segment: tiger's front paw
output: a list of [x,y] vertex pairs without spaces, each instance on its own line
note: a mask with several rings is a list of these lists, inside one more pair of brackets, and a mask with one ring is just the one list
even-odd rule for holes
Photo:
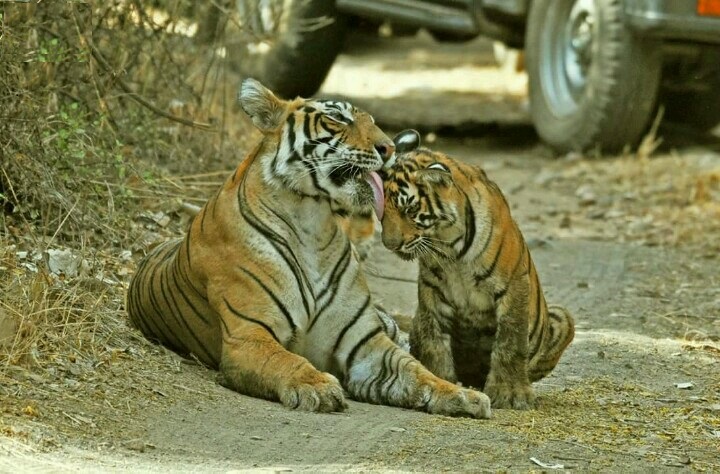
[[331,374],[313,370],[289,381],[284,388],[280,390],[279,397],[282,404],[291,408],[305,411],[328,412],[343,411],[347,406],[342,387],[336,378]]
[[489,396],[492,401],[493,408],[508,408],[520,410],[525,410],[534,408],[535,404],[535,399],[534,392],[530,384],[494,383],[488,382],[483,391]]
[[444,390],[435,392],[431,397],[430,403],[428,405],[428,412],[438,414],[450,416],[467,417],[489,419],[491,416],[491,402],[489,397],[483,393],[472,389],[461,388],[452,384],[447,384]]

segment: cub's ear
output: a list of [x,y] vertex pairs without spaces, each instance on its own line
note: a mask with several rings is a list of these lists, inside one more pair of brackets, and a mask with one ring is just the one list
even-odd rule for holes
[[433,162],[425,168],[417,171],[417,178],[418,180],[427,184],[447,186],[453,183],[452,174],[450,170],[445,164],[438,162]]
[[251,78],[247,78],[242,82],[238,96],[238,102],[257,128],[264,132],[272,131],[276,129],[280,126],[287,108],[287,102],[278,98],[258,81]]
[[398,153],[404,153],[408,152],[413,151],[420,146],[420,134],[416,130],[412,129],[409,129],[402,131],[393,137],[393,141],[395,145],[396,151]]
[[389,159],[385,163],[383,168],[385,170],[392,168],[397,161],[397,154],[407,153],[416,150],[420,145],[420,135],[415,129],[407,129],[400,132],[393,137],[393,142],[395,146],[395,151]]

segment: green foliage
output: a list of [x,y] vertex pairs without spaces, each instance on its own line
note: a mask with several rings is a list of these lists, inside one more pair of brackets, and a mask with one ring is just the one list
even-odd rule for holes
[[[166,173],[189,174],[222,168],[235,163],[237,147],[220,134],[206,134],[167,119],[162,113],[180,114],[185,119],[207,121],[209,111],[205,100],[226,100],[225,88],[230,88],[212,68],[221,66],[195,49],[191,38],[174,33],[173,23],[194,15],[195,3],[185,0],[160,0],[154,5],[168,13],[167,20],[157,20],[149,2],[46,2],[16,3],[0,2],[0,98],[0,144],[0,211],[6,220],[33,226],[37,233],[72,246],[92,246],[95,238],[107,243],[109,233],[136,241],[138,236],[125,237],[136,228],[127,224],[144,209],[167,205],[184,198],[177,184],[157,177]],[[172,103],[188,104],[173,111],[167,107]],[[219,154],[219,147],[228,150]]]
[[[132,191],[126,188],[125,182],[132,172],[132,168],[123,153],[123,143],[118,139],[97,145],[94,137],[102,136],[104,118],[100,116],[92,119],[89,112],[84,112],[76,101],[60,110],[51,122],[52,127],[44,131],[43,140],[50,149],[54,150],[53,156],[48,154],[46,159],[52,157],[53,167],[61,179],[73,188],[84,186],[77,178],[99,183],[110,182],[117,185],[117,198],[133,197]],[[102,196],[107,192],[105,186],[99,186],[98,191]]]
[[39,62],[62,62],[65,58],[66,51],[57,38],[53,38],[48,41],[42,43],[38,48],[36,60]]
[[86,122],[79,112],[79,103],[73,102],[68,107],[64,107],[59,113],[56,122],[57,128],[46,130],[43,135],[44,141],[55,146],[58,151],[63,155],[69,158],[82,162],[85,157],[85,151],[87,147],[86,139],[87,135],[85,127]]

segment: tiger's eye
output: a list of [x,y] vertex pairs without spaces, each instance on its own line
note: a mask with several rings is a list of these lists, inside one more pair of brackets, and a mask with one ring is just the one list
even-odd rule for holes
[[334,112],[324,113],[324,117],[331,120],[331,121],[339,123],[344,125],[348,125],[352,124],[352,120],[345,116],[339,113]]

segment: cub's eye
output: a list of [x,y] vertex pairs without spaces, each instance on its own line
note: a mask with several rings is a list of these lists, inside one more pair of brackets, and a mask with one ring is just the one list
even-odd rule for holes
[[429,214],[423,213],[424,214],[419,214],[415,220],[416,226],[417,227],[424,230],[428,229],[434,226],[438,220],[438,218]]
[[419,212],[420,208],[420,204],[416,202],[408,206],[404,209],[405,214],[412,216],[416,215]]

